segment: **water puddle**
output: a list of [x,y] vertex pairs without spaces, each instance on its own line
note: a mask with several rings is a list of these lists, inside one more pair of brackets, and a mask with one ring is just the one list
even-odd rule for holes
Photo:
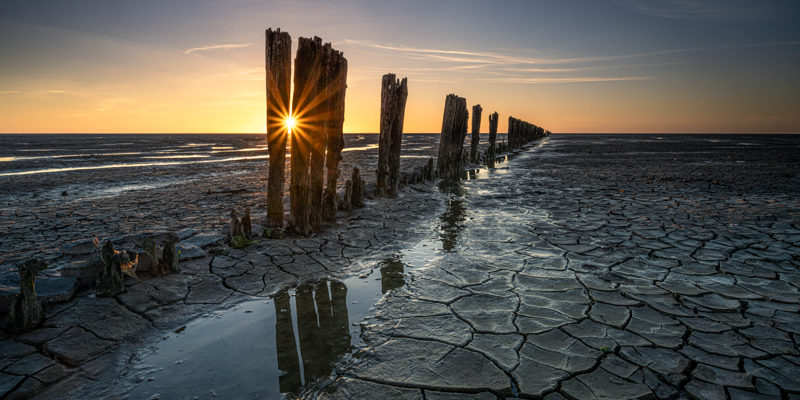
[[387,273],[387,279],[382,279],[382,269],[375,271],[366,278],[352,278],[341,281],[324,281],[307,284],[279,293],[271,299],[249,301],[211,317],[201,318],[170,334],[153,349],[138,356],[129,374],[130,387],[125,396],[130,399],[165,398],[278,398],[285,394],[299,394],[304,386],[328,377],[337,361],[359,344],[358,326],[349,322],[362,320],[382,293],[382,287],[399,287],[402,277]]
[[361,275],[341,280],[328,280],[304,284],[281,292],[271,298],[243,302],[231,309],[200,318],[170,333],[154,346],[135,355],[122,379],[123,399],[147,399],[284,398],[299,394],[306,387],[329,377],[336,363],[350,355],[361,345],[360,322],[374,311],[374,306],[383,295],[405,285],[408,271],[426,266],[439,255],[441,248],[436,240],[423,240],[411,247],[376,264],[375,268]]
[[336,364],[351,355],[361,344],[360,323],[374,313],[374,306],[384,294],[405,286],[409,272],[423,268],[455,247],[466,218],[465,189],[460,184],[439,188],[447,197],[434,228],[426,238],[403,250],[361,269],[365,272],[357,276],[306,283],[283,291],[270,298],[262,298],[243,302],[230,309],[199,318],[168,334],[156,344],[134,355],[117,381],[122,399],[144,399],[291,398],[317,382],[327,380]]

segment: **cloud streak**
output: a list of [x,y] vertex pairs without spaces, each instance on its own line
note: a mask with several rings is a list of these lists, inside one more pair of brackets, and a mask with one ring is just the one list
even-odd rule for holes
[[[403,46],[389,46],[366,41],[345,39],[344,43],[405,54],[416,59],[429,59],[454,63],[494,65],[547,65],[582,64],[674,54],[703,51],[761,47],[794,46],[800,45],[800,41],[772,42],[711,46],[687,48],[668,49],[645,52],[603,56],[549,57],[522,57],[499,53],[423,48],[418,48]],[[535,72],[548,72],[543,69]]]
[[610,77],[577,76],[579,77],[547,78],[519,78],[515,77],[503,78],[494,78],[488,79],[489,81],[506,83],[529,84],[552,84],[575,83],[611,82],[628,81],[636,81],[649,80],[653,78],[642,76],[632,76]]
[[252,43],[236,43],[232,44],[212,44],[204,46],[192,48],[185,50],[183,54],[190,55],[199,52],[211,51],[216,50],[229,50],[249,47],[253,45]]
[[747,22],[767,21],[779,18],[780,13],[775,4],[762,0],[613,0],[617,4],[643,14],[668,19],[699,21],[729,21],[734,22],[738,21]]

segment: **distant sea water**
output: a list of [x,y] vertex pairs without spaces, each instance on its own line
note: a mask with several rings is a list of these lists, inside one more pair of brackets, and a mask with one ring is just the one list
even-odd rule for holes
[[[146,189],[152,180],[149,172],[159,172],[155,175],[179,176],[184,179],[217,168],[262,163],[270,158],[265,134],[78,134],[38,134],[34,135],[0,135],[0,180],[3,184],[0,194],[6,194],[17,189],[32,190],[41,187],[58,190],[60,184],[76,190],[75,183],[90,184],[94,181],[107,181],[110,176],[124,178],[118,182],[121,190],[137,188],[136,182],[140,182],[139,189]],[[426,158],[435,154],[438,135],[406,135],[404,141],[404,158]],[[346,134],[343,158],[347,159],[367,153],[377,153],[377,134]],[[86,178],[84,182],[76,181],[75,176]],[[26,187],[20,188],[17,182],[26,182]]]

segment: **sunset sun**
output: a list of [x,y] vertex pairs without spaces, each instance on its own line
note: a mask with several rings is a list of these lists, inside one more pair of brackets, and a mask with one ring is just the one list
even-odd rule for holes
[[293,129],[296,124],[296,121],[294,117],[290,116],[289,116],[285,118],[284,123],[287,129],[290,131]]

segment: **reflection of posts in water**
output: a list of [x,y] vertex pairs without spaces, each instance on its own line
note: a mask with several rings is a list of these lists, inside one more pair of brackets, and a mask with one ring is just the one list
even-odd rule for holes
[[[347,304],[347,287],[341,282],[330,281],[331,305],[331,310],[333,318],[332,331],[332,338],[335,345],[333,347],[340,355],[350,350],[350,344],[351,338],[349,330],[349,322]],[[340,358],[337,355],[335,359]]]
[[281,393],[298,393],[302,386],[299,360],[294,333],[290,303],[290,297],[287,291],[283,291],[275,296],[273,300],[275,305],[276,325],[276,348],[278,367],[283,373],[279,378],[279,388]]
[[381,276],[381,289],[383,294],[400,287],[404,285],[404,265],[398,256],[394,256],[384,261],[384,266],[380,268]]
[[297,298],[298,330],[306,382],[325,377],[330,373],[334,364],[350,347],[349,325],[346,304],[346,287],[340,283],[331,283],[331,292],[326,282],[322,282],[316,288],[306,285],[298,287]]
[[[289,297],[284,293],[278,295],[275,299],[277,328],[276,335],[279,368],[285,373],[280,378],[280,388],[282,393],[298,393],[303,382],[308,383],[328,376],[334,365],[350,348],[349,322],[346,298],[347,290],[342,282],[322,282],[317,284],[304,284],[297,288],[295,299],[297,321],[297,336],[300,352],[298,356],[293,331],[293,324],[291,313],[280,313],[281,308],[289,309]],[[304,373],[301,380],[300,363],[301,361]]]
[[[318,326],[317,315],[314,302],[314,288],[306,283],[297,288],[295,299],[296,305],[298,336],[300,351],[305,374],[305,381],[308,382],[309,375],[314,375],[314,363],[310,362],[315,358],[316,353],[319,349],[320,344],[314,343]],[[307,369],[310,363],[312,370]]]
[[440,185],[441,190],[449,195],[445,211],[440,217],[441,222],[440,229],[440,235],[442,242],[444,251],[452,251],[455,247],[458,235],[464,227],[463,223],[466,219],[466,210],[463,197],[465,193],[461,184],[457,182]]

